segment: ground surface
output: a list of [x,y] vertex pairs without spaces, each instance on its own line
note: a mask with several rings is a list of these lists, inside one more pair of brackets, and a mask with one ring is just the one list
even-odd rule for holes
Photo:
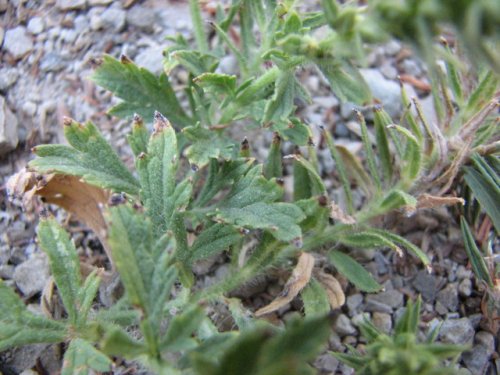
[[[190,36],[190,20],[186,1],[137,1],[83,0],[67,1],[0,0],[0,119],[7,119],[0,125],[7,136],[0,146],[0,175],[3,187],[0,197],[0,277],[16,289],[33,310],[39,311],[40,296],[49,279],[47,260],[35,242],[36,217],[7,201],[4,186],[6,178],[24,166],[31,157],[30,148],[39,143],[63,143],[62,116],[69,116],[79,121],[92,120],[101,128],[126,161],[131,161],[124,140],[131,124],[104,114],[113,102],[111,96],[86,79],[92,72],[91,59],[107,53],[117,57],[122,53],[156,73],[162,70],[162,49],[165,45],[165,37],[180,33]],[[459,229],[448,210],[436,210],[422,213],[410,219],[399,218],[385,225],[405,236],[424,249],[433,261],[434,270],[431,275],[411,258],[400,258],[389,252],[359,252],[358,257],[385,287],[385,291],[375,295],[365,295],[346,285],[347,303],[338,313],[329,349],[344,350],[346,344],[363,346],[357,326],[365,313],[382,329],[389,332],[402,311],[406,299],[421,294],[423,298],[423,331],[442,323],[440,341],[471,345],[473,350],[463,355],[460,364],[474,374],[499,374],[498,342],[500,338],[489,332],[480,310],[482,292],[476,283],[465,256]],[[363,74],[375,95],[396,119],[401,113],[397,75],[408,75],[416,84],[407,87],[412,96],[419,96],[428,115],[432,117],[432,108],[425,81],[425,69],[409,50],[395,41],[371,50]],[[361,148],[360,140],[351,130],[356,129],[351,105],[341,103],[331,94],[325,81],[315,73],[305,69],[301,74],[301,79],[313,94],[313,105],[300,109],[299,115],[312,125],[327,124],[339,140],[354,150]],[[33,345],[0,353],[0,372],[32,374],[31,368],[41,373],[55,373],[60,365],[60,347]],[[259,308],[278,294],[284,281],[277,276],[256,282],[242,292],[249,307]],[[69,219],[67,223],[81,254],[94,257],[94,263],[104,262],[98,242],[90,232]],[[196,266],[199,285],[210,283],[223,276],[227,269],[220,257]],[[351,374],[351,370],[324,353],[314,364],[323,373]],[[340,189],[330,180],[335,168],[327,149],[319,151],[322,172],[334,196]],[[257,157],[264,157],[271,134],[256,136],[249,133],[240,137],[248,136]],[[279,318],[285,318],[301,305],[296,300],[288,307],[279,311]],[[220,69],[228,73],[234,73],[234,61],[228,57],[222,61]],[[106,303],[106,291],[101,291],[101,303]],[[67,218],[63,212],[56,212],[61,221]],[[180,85],[186,77],[181,75],[175,79]],[[126,371],[125,367],[118,367],[117,374]]]

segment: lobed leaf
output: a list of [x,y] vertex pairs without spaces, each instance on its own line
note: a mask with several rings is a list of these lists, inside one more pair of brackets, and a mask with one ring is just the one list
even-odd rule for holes
[[232,226],[218,223],[211,226],[199,234],[189,250],[190,254],[190,262],[206,258],[207,258],[228,249],[231,246],[237,243],[241,240],[242,236],[239,230]]
[[183,133],[190,142],[191,140],[191,145],[186,149],[185,153],[193,167],[194,168],[201,168],[207,164],[211,158],[218,159],[218,158],[229,159],[233,154],[235,145],[233,141],[217,132],[204,128],[199,125],[195,126],[191,126],[183,129]]
[[162,73],[159,79],[146,69],[139,67],[126,57],[122,55],[121,62],[109,56],[104,56],[103,60],[93,74],[92,79],[100,86],[112,92],[117,97],[124,101],[113,108],[108,112],[119,117],[130,117],[137,113],[145,119],[152,119],[155,111],[159,111],[165,115],[175,124],[181,127],[192,125],[192,121],[185,113],[178,101],[166,75]]
[[28,344],[43,343],[55,343],[64,341],[68,335],[68,326],[63,322],[51,320],[39,315],[30,312],[13,290],[0,280],[0,352],[10,348]]
[[81,177],[87,183],[118,192],[125,192],[135,196],[139,191],[139,183],[126,168],[118,157],[93,124],[89,122],[83,125],[67,118],[64,130],[66,138],[72,147],[61,145],[42,145],[34,148],[34,152],[38,157],[30,162],[29,166],[40,173],[57,173]]
[[76,338],[77,339],[72,340],[68,348],[65,353],[63,361],[63,366],[61,371],[61,375],[85,375],[89,373],[89,368],[95,371],[104,372],[111,371],[112,361],[104,354],[95,348],[92,344],[85,340]]

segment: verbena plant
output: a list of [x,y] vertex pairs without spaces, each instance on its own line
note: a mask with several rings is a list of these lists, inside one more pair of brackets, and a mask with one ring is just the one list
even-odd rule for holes
[[[362,291],[373,292],[382,289],[375,279],[344,250],[348,248],[390,248],[402,255],[404,249],[430,268],[428,257],[407,239],[373,225],[374,219],[397,210],[411,216],[417,209],[460,203],[460,199],[446,195],[459,170],[473,151],[492,150],[490,143],[498,135],[494,113],[498,107],[498,75],[483,66],[479,75],[467,74],[470,87],[460,85],[463,67],[448,44],[436,48],[446,59],[446,70],[432,68],[439,125],[426,120],[419,106],[402,91],[402,99],[407,109],[399,121],[393,121],[381,107],[374,107],[373,132],[359,113],[359,127],[365,162],[335,143],[326,127],[320,132],[334,159],[344,194],[343,205],[333,202],[318,171],[315,146],[311,143],[311,128],[295,115],[294,99],[309,100],[309,94],[294,75],[305,64],[314,64],[327,79],[338,98],[368,105],[372,97],[351,59],[362,57],[362,43],[386,36],[373,32],[378,22],[392,20],[385,1],[374,2],[367,7],[323,1],[323,12],[298,14],[293,1],[239,1],[216,13],[216,21],[210,25],[216,34],[215,43],[206,38],[197,1],[190,1],[197,49],[179,36],[165,52],[165,73],[158,78],[124,56],[118,61],[106,55],[92,78],[124,101],[109,112],[120,117],[134,117],[128,142],[135,157],[135,173],[130,172],[92,123],[80,124],[67,118],[64,131],[69,145],[45,145],[34,148],[36,156],[29,168],[44,177],[40,180],[24,184],[48,200],[73,212],[95,230],[125,288],[125,297],[108,311],[94,311],[92,305],[100,278],[95,272],[82,282],[74,246],[53,219],[44,219],[38,228],[41,247],[49,256],[52,272],[67,314],[64,321],[55,321],[29,313],[14,292],[1,283],[0,349],[35,342],[69,342],[63,372],[85,371],[85,365],[103,372],[112,366],[107,354],[140,360],[159,372],[186,371],[204,373],[291,373],[312,370],[307,363],[328,339],[328,311],[342,305],[345,298],[337,280],[316,264],[314,254],[323,254],[334,269]],[[255,314],[262,315],[276,310],[301,293],[307,318],[281,330],[254,319],[237,301],[224,299],[225,294],[272,267],[285,267],[294,258],[299,259],[281,296]],[[247,142],[240,146],[230,137],[231,127],[256,126],[275,132],[268,158],[261,163],[252,158]],[[205,290],[194,288],[193,263],[225,252],[231,260],[229,276]],[[228,305],[240,333],[220,332],[205,314],[203,306],[217,300]],[[282,139],[303,147],[306,157],[298,152],[287,157],[293,168],[293,200],[284,202]],[[428,35],[435,35],[437,22],[447,21],[427,14],[441,9],[412,7],[394,8],[394,12],[415,11]],[[179,65],[190,74],[183,92],[175,92],[167,74]],[[219,60],[229,52],[234,54],[238,64],[237,76],[217,72]],[[353,200],[353,185],[362,189],[365,201],[360,207]],[[487,42],[480,52],[491,55],[490,66],[496,69],[494,51]],[[320,27],[328,28],[323,39],[313,38],[313,32]],[[123,329],[133,327],[141,339],[134,338]],[[469,5],[456,8],[465,15],[472,11]],[[142,119],[154,121],[152,135]],[[173,296],[172,287],[179,279],[181,283]],[[234,39],[236,18],[239,38]],[[184,168],[186,158],[191,168]]]

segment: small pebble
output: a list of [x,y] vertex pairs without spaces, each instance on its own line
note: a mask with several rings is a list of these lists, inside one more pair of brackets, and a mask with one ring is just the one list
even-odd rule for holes
[[352,335],[356,334],[357,331],[355,327],[353,326],[349,317],[344,314],[340,314],[337,318],[334,324],[334,331],[341,337],[347,336],[348,335]]
[[27,27],[27,30],[31,33],[35,35],[37,35],[44,31],[45,27],[45,23],[42,17],[34,17],[29,20]]
[[28,34],[26,29],[22,26],[15,27],[6,31],[2,48],[4,49],[12,55],[15,60],[20,59],[33,50],[33,43],[32,39]]

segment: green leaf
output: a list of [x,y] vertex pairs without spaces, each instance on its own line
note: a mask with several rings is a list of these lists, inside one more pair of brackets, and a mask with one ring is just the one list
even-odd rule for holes
[[387,135],[387,126],[392,124],[392,121],[387,113],[380,107],[374,107],[374,116],[375,134],[381,169],[382,169],[386,186],[390,184],[392,177],[393,173],[392,160],[392,155],[389,147],[389,143]]
[[104,56],[103,61],[94,72],[92,79],[100,86],[112,92],[115,95],[124,101],[110,110],[110,114],[120,117],[130,117],[136,113],[146,119],[152,119],[155,111],[159,111],[166,116],[175,124],[181,127],[192,125],[192,121],[184,112],[178,101],[167,77],[164,73],[158,78],[146,69],[139,67],[123,55],[120,62],[110,56]]
[[273,131],[278,132],[283,139],[291,142],[296,145],[301,146],[305,146],[308,142],[311,136],[311,132],[309,127],[297,118],[293,117],[288,119],[274,122],[271,128]]
[[151,285],[151,276],[153,273],[155,263],[151,253],[152,241],[152,233],[151,222],[143,215],[134,211],[128,204],[110,208],[108,213],[109,231],[109,243],[114,263],[119,273],[131,304],[143,308],[146,312],[150,312],[150,306],[148,297]]
[[339,236],[339,242],[347,246],[355,248],[370,249],[382,247],[387,247],[397,251],[399,251],[399,248],[392,241],[381,235],[377,233],[373,233],[369,229],[366,231],[343,234]]
[[211,159],[209,162],[207,175],[202,188],[196,200],[196,206],[204,206],[220,191],[225,187],[233,183],[234,181],[239,179],[247,173],[252,166],[254,160],[241,158],[239,159],[234,159],[226,161],[224,160],[219,163],[219,161],[215,159]]
[[287,119],[294,109],[294,99],[296,95],[296,89],[295,91],[296,81],[293,72],[281,72],[275,83],[274,93],[271,99],[266,104],[264,116],[262,120],[264,124],[281,120]]
[[289,241],[301,239],[302,233],[299,224],[305,217],[302,211],[295,205],[288,203],[270,203],[258,202],[239,208],[222,208],[217,211],[216,218],[243,228],[258,229],[267,229],[277,239],[283,241]]
[[[176,189],[176,177],[178,162],[177,140],[175,131],[168,121],[160,113],[155,113],[154,133],[152,134],[147,147],[147,152],[139,155],[137,159],[137,168],[141,185],[141,199],[146,209],[146,213],[151,218],[156,236],[160,236],[169,226],[173,213],[178,209],[180,205],[187,204],[185,197],[177,202]],[[187,182],[187,186],[183,186],[183,191],[178,191],[177,193],[191,192],[191,185]]]
[[352,214],[354,210],[351,186],[350,182],[347,176],[347,172],[346,167],[344,163],[344,159],[340,155],[338,148],[334,145],[332,136],[329,131],[324,128],[322,130],[322,134],[325,138],[332,157],[336,164],[336,168],[338,172],[343,188],[346,199],[348,213]]
[[231,75],[215,73],[208,73],[206,72],[194,78],[193,81],[208,92],[224,95],[233,96],[236,90],[236,75]]
[[419,141],[410,131],[398,125],[392,125],[391,128],[393,128],[398,132],[402,134],[407,140],[403,158],[404,164],[401,169],[401,174],[403,179],[405,179],[409,183],[413,182],[418,176],[420,171],[421,163],[421,157],[423,152]]
[[374,181],[378,193],[382,189],[381,179],[377,165],[376,167],[375,156],[373,150],[371,141],[369,137],[368,129],[366,125],[365,119],[361,112],[357,111],[356,113],[358,117],[360,124],[361,132],[361,136],[365,153],[369,171],[372,178]]
[[171,320],[166,333],[160,344],[160,350],[179,351],[189,349],[191,349],[197,345],[196,341],[191,336],[195,330],[199,327],[205,315],[203,309],[197,306],[195,306],[190,308],[181,314],[176,316]]
[[342,275],[343,275],[359,289],[366,292],[375,292],[381,290],[382,286],[376,282],[372,276],[356,261],[351,257],[339,251],[331,250],[328,255],[329,260]]
[[35,147],[34,151],[38,157],[30,162],[29,166],[40,173],[51,173],[56,172],[69,175],[80,176],[87,183],[118,192],[125,192],[135,196],[139,190],[139,185],[137,181],[123,164],[111,147],[101,135],[95,126],[89,122],[83,125],[72,120],[65,124],[64,130],[66,138],[72,147],[61,145],[43,145]]
[[312,278],[305,288],[301,292],[301,297],[304,305],[305,313],[306,317],[311,317],[315,315],[325,315],[329,313],[331,309],[328,298],[323,286],[319,283],[316,279]]
[[80,304],[77,317],[78,323],[76,323],[83,327],[86,322],[87,318],[93,302],[98,292],[101,279],[98,275],[98,270],[94,270],[91,274],[88,275],[84,283],[80,289],[78,299],[79,297]]
[[419,248],[409,241],[404,238],[400,236],[385,230],[373,228],[370,228],[369,231],[380,235],[384,237],[388,240],[403,247],[408,251],[412,253],[419,259],[420,259],[425,266],[429,267],[430,261],[426,254]]
[[149,139],[149,133],[146,127],[143,122],[142,118],[138,115],[134,115],[133,123],[132,128],[132,132],[127,136],[127,140],[133,152],[136,157],[142,153],[142,152],[146,153]]
[[398,321],[395,328],[395,334],[410,333],[416,335],[418,332],[418,325],[420,321],[421,297],[419,295],[415,304],[410,300],[408,302],[405,311]]
[[230,225],[226,225],[217,223],[202,232],[197,237],[190,249],[190,261],[194,261],[207,258],[228,249],[231,246],[239,242],[242,237],[241,233],[234,227]]
[[416,198],[408,194],[401,190],[397,189],[391,189],[386,195],[378,205],[377,207],[376,207],[368,213],[371,217],[384,214],[392,210],[402,208],[409,212],[413,212],[416,208],[417,202]]
[[183,133],[192,144],[185,151],[190,163],[192,164],[194,168],[200,168],[206,165],[211,158],[220,158],[229,159],[233,154],[235,146],[233,141],[215,131],[211,131],[198,125],[189,127],[183,129]]
[[147,352],[147,349],[144,344],[134,339],[121,329],[115,326],[111,326],[111,328],[108,328],[100,344],[100,347],[103,352],[109,355],[115,355],[129,359],[133,359]]
[[48,256],[51,270],[60,295],[68,315],[68,319],[74,324],[77,318],[77,313],[79,302],[79,291],[81,282],[80,271],[80,265],[75,246],[71,241],[68,235],[58,224],[54,218],[42,220],[38,227],[38,237],[40,241],[40,245],[43,250]]
[[72,340],[64,356],[63,362],[62,375],[84,375],[88,374],[90,369],[100,372],[104,372],[111,371],[112,362],[106,355],[99,351],[90,343],[84,340],[76,338],[77,339]]
[[333,91],[340,100],[354,103],[360,105],[370,102],[371,98],[371,93],[368,86],[359,72],[351,63],[346,60],[336,60],[330,57],[315,61],[317,64],[320,70],[327,79]]
[[487,266],[482,254],[476,244],[472,233],[464,217],[461,215],[461,225],[462,235],[464,239],[464,246],[468,257],[471,263],[473,271],[477,278],[483,281],[493,288],[493,282]]
[[[297,154],[292,155],[294,162],[296,162],[306,171],[309,177],[309,181],[305,180],[301,181],[301,177],[302,173],[297,176],[294,175],[294,187],[301,183],[308,184],[310,189],[311,195],[326,195],[326,187],[325,187],[322,179],[319,175],[314,165],[303,157],[304,156]],[[311,196],[300,196],[299,199],[309,198]],[[295,184],[296,178],[297,180]]]
[[498,203],[500,200],[500,185],[498,182],[498,174],[488,165],[484,159],[474,155],[473,160],[475,164],[475,168],[469,167],[465,167],[465,172],[464,179],[471,189],[474,195],[488,215],[491,218],[497,232],[500,232],[500,209]]
[[274,133],[272,144],[267,158],[264,165],[263,170],[264,176],[268,179],[275,177],[281,177],[283,173],[283,167],[281,151],[281,138],[278,133]]
[[64,322],[50,320],[42,316],[30,312],[16,293],[0,279],[0,352],[12,347],[17,347],[23,345],[38,343],[55,343],[64,341],[68,334],[68,328]]

